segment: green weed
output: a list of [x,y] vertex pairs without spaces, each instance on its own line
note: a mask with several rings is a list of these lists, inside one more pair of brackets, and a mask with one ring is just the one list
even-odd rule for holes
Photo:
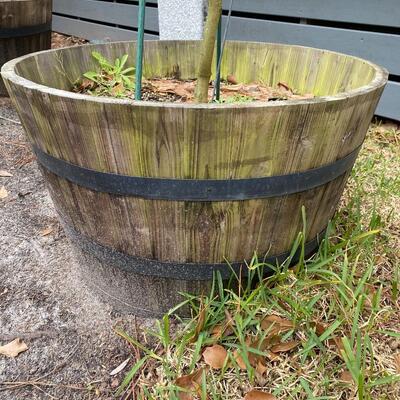
[[108,60],[102,55],[99,52],[93,51],[92,56],[96,61],[99,67],[99,71],[89,71],[83,74],[84,79],[75,83],[74,90],[78,92],[90,94],[96,96],[131,97],[135,89],[134,77],[135,67],[125,67],[129,56],[126,54],[112,62]]

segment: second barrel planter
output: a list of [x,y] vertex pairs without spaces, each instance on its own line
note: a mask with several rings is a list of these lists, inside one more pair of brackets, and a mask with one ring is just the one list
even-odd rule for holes
[[[0,0],[0,67],[6,62],[20,56],[42,50],[49,49],[51,44],[52,0]],[[0,97],[8,94],[0,77]]]
[[[48,51],[20,58],[4,65],[2,73],[38,159],[62,222],[83,258],[86,279],[116,307],[142,315],[159,315],[181,300],[179,292],[185,291],[198,293],[207,289],[216,269],[226,279],[231,273],[226,260],[237,270],[256,253],[273,261],[286,257],[302,226],[301,207],[305,207],[307,218],[307,249],[311,251],[334,213],[387,79],[387,72],[374,64],[354,57],[305,47],[228,41],[225,49],[222,75],[234,74],[239,82],[261,81],[273,86],[282,81],[304,93],[314,93],[315,99],[235,104],[173,104],[93,97],[70,92],[72,82],[85,72],[96,68],[90,52],[97,50],[110,59],[135,53],[135,43],[123,42]],[[194,78],[198,61],[199,42],[145,42],[145,77],[168,76],[178,71],[183,79]],[[63,73],[54,73],[56,64]]]

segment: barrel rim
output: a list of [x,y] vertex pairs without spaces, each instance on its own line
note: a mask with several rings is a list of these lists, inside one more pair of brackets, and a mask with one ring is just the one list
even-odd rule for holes
[[[41,51],[22,56],[5,63],[1,69],[1,74],[4,80],[8,80],[17,85],[38,92],[48,95],[52,95],[73,100],[79,100],[96,103],[134,106],[137,107],[152,107],[162,109],[199,109],[210,110],[233,109],[252,109],[296,106],[327,103],[344,100],[372,92],[380,88],[385,86],[388,80],[389,73],[387,69],[365,59],[342,53],[313,47],[285,44],[248,41],[229,41],[233,43],[243,43],[255,45],[277,46],[297,48],[311,49],[350,58],[369,65],[375,70],[375,76],[369,84],[361,86],[358,88],[328,96],[323,96],[309,99],[291,100],[284,100],[269,102],[258,102],[233,104],[197,103],[175,103],[148,101],[141,101],[130,99],[122,99],[107,97],[98,97],[55,88],[34,82],[17,74],[15,70],[17,64],[29,58],[52,52],[61,52],[66,49],[79,47],[96,48],[99,44],[86,44],[79,46],[74,46],[58,49],[54,49]],[[117,41],[103,44],[114,44],[133,43],[136,41]],[[194,40],[180,41],[182,43],[187,43],[200,42]],[[158,40],[147,40],[146,43],[161,42]],[[163,41],[163,44],[174,43],[177,41]]]

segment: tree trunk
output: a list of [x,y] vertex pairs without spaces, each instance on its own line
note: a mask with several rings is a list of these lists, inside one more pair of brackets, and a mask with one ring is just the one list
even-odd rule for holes
[[204,32],[204,35],[201,46],[201,53],[197,76],[197,82],[195,94],[195,100],[199,103],[208,103],[208,93],[209,83],[211,76],[211,68],[215,44],[217,30],[222,11],[222,0],[209,0],[208,5],[208,14]]

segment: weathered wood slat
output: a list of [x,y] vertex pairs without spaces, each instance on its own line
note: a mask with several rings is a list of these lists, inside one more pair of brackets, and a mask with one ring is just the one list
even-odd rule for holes
[[[0,67],[6,62],[14,58],[33,52],[41,50],[49,49],[51,44],[51,32],[52,0],[2,0],[0,3]],[[8,94],[0,76],[0,96]]]
[[[97,0],[54,0],[53,12],[70,16],[80,17],[80,18],[93,20],[93,23],[97,21],[100,23],[104,22],[129,27],[133,27],[137,28],[138,10],[138,6],[133,4],[125,4],[110,2],[100,2]],[[158,13],[156,8],[151,7],[147,7],[146,12],[145,29],[158,32]]]
[[376,114],[379,116],[396,120],[400,120],[400,83],[396,82],[389,82],[385,89],[380,102],[377,109]]
[[[105,26],[101,24],[91,22],[83,21],[76,19],[54,15],[53,18],[53,31],[59,32],[84,38],[90,40],[131,40],[137,37],[137,32],[125,29],[109,26]],[[158,35],[145,34],[145,39],[157,39]]]
[[[378,25],[388,27],[400,27],[399,8],[399,4],[398,0],[385,0],[381,1],[369,0],[306,0],[234,0],[232,8],[236,11],[261,14],[313,19],[329,21],[345,22],[361,24]],[[224,8],[227,9],[231,0],[224,0]]]
[[231,21],[228,37],[233,40],[264,41],[308,46],[342,52],[364,58],[372,61],[387,68],[393,74],[400,75],[400,35],[378,33],[344,29],[323,27],[291,23],[263,20],[256,20],[248,18],[237,17],[233,17]]

